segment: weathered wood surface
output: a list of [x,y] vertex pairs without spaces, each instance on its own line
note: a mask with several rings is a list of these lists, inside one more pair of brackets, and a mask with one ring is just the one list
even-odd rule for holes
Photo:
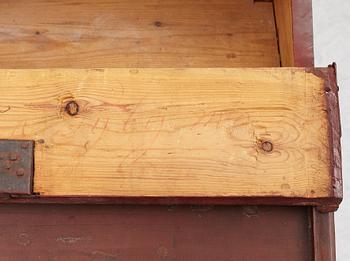
[[55,68],[127,67],[279,67],[279,58],[272,3],[255,3],[251,0],[182,1],[174,0],[159,1],[155,0],[117,0],[106,0],[102,1],[88,0],[81,1],[71,0],[47,1],[38,0],[24,1],[2,0],[0,4],[0,68]]
[[[102,69],[0,70],[0,139],[34,139],[36,143],[34,190],[42,195],[159,196],[274,196],[316,198],[333,196],[331,170],[329,131],[326,100],[324,92],[324,80],[302,69]],[[70,101],[75,101],[79,106],[79,113],[72,117],[64,110]]]

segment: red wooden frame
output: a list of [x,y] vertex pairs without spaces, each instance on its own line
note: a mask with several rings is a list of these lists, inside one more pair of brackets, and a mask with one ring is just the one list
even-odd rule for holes
[[[292,3],[293,25],[294,51],[294,57],[296,66],[303,67],[310,67],[314,66],[313,32],[312,5],[312,0],[293,0]],[[313,233],[314,261],[335,261],[336,259],[334,213],[321,213],[314,207],[312,209],[311,218]],[[338,132],[340,136],[340,125]]]
[[312,12],[312,0],[292,0],[292,17],[293,21],[292,24],[294,51],[294,63],[296,67],[314,67],[314,53],[313,32],[313,28],[312,21],[313,23]]

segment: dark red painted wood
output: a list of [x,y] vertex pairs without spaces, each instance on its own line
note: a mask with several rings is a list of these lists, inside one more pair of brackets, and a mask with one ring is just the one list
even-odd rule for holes
[[295,206],[314,206],[318,207],[326,212],[335,210],[341,202],[342,198],[334,195],[332,197],[324,198],[305,198],[273,197],[97,197],[93,196],[89,197],[74,197],[70,196],[52,197],[36,195],[31,196],[13,195],[3,195],[0,199],[0,204],[8,203],[15,204],[49,204],[47,203],[56,204],[115,204],[124,205],[128,204],[149,205],[244,205]]
[[314,209],[313,212],[313,231],[314,253],[314,261],[335,261],[336,259],[335,239],[334,218],[334,213],[321,213]]
[[68,261],[93,260],[152,261],[164,260],[185,261],[281,261],[310,261],[312,257],[311,227],[308,221],[308,209],[299,207],[255,207],[207,206],[203,207],[177,206],[144,206],[82,205],[54,205],[3,205],[0,209],[0,252],[2,261],[23,260],[29,261],[52,260]]
[[314,59],[313,36],[313,29],[312,6],[312,0],[292,0],[292,6],[293,28],[294,57],[294,63],[296,67],[314,67]]

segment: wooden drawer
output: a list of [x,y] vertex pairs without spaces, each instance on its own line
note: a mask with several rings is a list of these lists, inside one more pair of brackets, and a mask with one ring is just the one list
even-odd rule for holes
[[[0,211],[3,235],[0,246],[6,260],[63,260],[335,260],[333,211],[337,209],[342,199],[339,110],[335,66],[313,69],[313,52],[311,0],[286,0],[264,1],[241,0],[197,1],[124,1],[23,0],[19,1],[1,1],[0,6],[0,129],[2,164],[0,186],[2,207]],[[33,147],[25,147],[18,140],[33,142]]]

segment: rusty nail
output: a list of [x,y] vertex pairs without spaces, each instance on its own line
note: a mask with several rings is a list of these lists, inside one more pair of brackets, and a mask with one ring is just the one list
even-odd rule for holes
[[7,161],[4,161],[4,166],[6,169],[10,169],[11,168],[11,164],[9,160],[5,160]]
[[75,101],[72,101],[68,102],[65,108],[65,110],[70,116],[74,116],[78,114],[79,110],[79,106]]
[[23,176],[25,173],[25,172],[23,168],[19,168],[21,169],[18,169],[16,173],[18,177],[19,176]]
[[273,149],[273,144],[269,141],[265,141],[261,143],[261,148],[266,152],[271,152]]
[[17,154],[16,153],[12,153],[9,155],[9,159],[12,161],[16,161],[18,158]]
[[21,146],[23,149],[27,149],[29,146],[30,145],[26,142],[25,142],[21,144]]
[[37,140],[37,143],[42,144],[46,143],[45,142],[45,140],[44,139],[41,139]]
[[243,213],[248,217],[250,217],[257,216],[258,212],[258,207],[256,206],[245,206],[247,207],[243,207]]

